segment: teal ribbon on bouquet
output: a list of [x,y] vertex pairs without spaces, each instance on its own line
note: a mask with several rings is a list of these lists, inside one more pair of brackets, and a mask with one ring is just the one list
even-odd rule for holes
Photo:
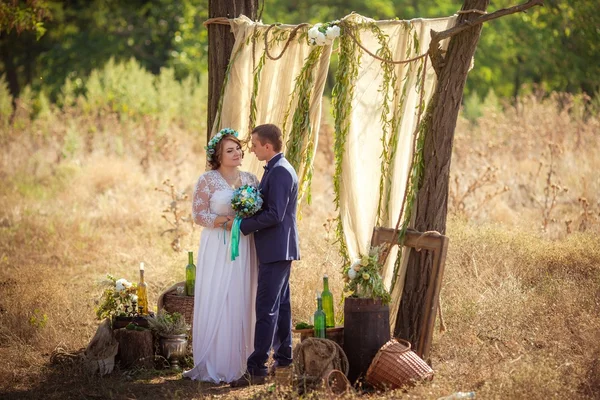
[[231,261],[234,261],[239,254],[240,229],[240,225],[243,218],[236,216],[233,221],[231,229]]

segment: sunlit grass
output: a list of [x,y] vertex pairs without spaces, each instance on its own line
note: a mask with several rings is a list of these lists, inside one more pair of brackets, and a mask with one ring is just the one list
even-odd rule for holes
[[[432,399],[458,391],[476,391],[478,398],[492,399],[521,398],[594,398],[600,390],[600,309],[599,184],[595,171],[600,170],[596,117],[576,121],[558,110],[557,100],[537,101],[524,98],[521,112],[488,110],[476,125],[459,120],[451,181],[459,180],[450,199],[450,216],[447,228],[450,244],[442,288],[442,309],[448,331],[435,333],[431,357],[436,379],[406,392],[372,393],[362,397]],[[109,273],[136,282],[139,261],[145,262],[151,304],[156,304],[159,295],[174,283],[183,280],[187,253],[173,252],[161,213],[171,198],[155,190],[166,179],[189,194],[205,163],[198,134],[173,126],[178,141],[166,153],[154,152],[145,168],[141,162],[144,154],[138,138],[120,134],[127,129],[141,129],[135,122],[106,118],[99,127],[93,120],[78,119],[81,133],[96,129],[91,153],[76,145],[67,157],[55,157],[60,146],[51,135],[8,135],[14,139],[2,151],[0,198],[0,360],[0,394],[19,391],[23,397],[65,398],[97,394],[105,398],[200,398],[207,396],[230,398],[294,398],[290,390],[268,386],[230,392],[229,388],[178,380],[181,376],[165,371],[117,371],[107,378],[89,377],[75,365],[50,365],[50,355],[57,347],[73,353],[86,346],[96,329],[94,306],[102,290],[98,283]],[[321,287],[323,274],[328,273],[332,291],[338,300],[343,286],[338,255],[330,219],[334,217],[331,152],[332,127],[324,123],[316,162],[312,205],[303,205],[300,226],[302,260],[294,264],[291,278],[293,322],[308,321],[315,309],[314,292]],[[543,231],[541,203],[549,169],[553,168],[552,180],[570,188],[560,194]],[[478,176],[476,172],[485,163],[498,166],[499,172],[483,186],[461,197]],[[183,250],[197,250],[200,234],[198,227],[181,238]],[[544,144],[550,140],[561,145],[561,155],[550,168]],[[69,129],[71,114],[53,120],[50,130],[60,139],[60,131]],[[587,196],[589,213],[583,215],[578,197]],[[489,194],[506,185],[511,189],[489,199]],[[119,145],[115,147],[111,134],[119,133]],[[340,319],[343,307],[336,302],[336,313]],[[463,198],[461,210],[452,199]],[[540,159],[542,172],[535,178]],[[566,220],[572,220],[568,233]]]

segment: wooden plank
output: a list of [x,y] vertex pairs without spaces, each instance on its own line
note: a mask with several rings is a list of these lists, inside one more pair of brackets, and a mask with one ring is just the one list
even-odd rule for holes
[[[408,229],[404,237],[402,245],[416,249],[417,251],[426,250],[431,251],[433,256],[432,270],[429,280],[422,317],[420,323],[422,335],[415,347],[415,352],[421,357],[427,361],[431,345],[437,310],[441,285],[449,240],[448,237],[436,232],[420,232],[412,229]],[[371,246],[378,246],[384,243],[388,243],[397,242],[398,233],[395,229],[379,227],[375,227],[373,231],[371,242]]]

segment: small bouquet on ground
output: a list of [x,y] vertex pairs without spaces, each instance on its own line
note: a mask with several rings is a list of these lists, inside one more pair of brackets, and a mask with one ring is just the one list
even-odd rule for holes
[[391,297],[384,284],[381,276],[381,272],[383,267],[379,262],[380,251],[380,247],[371,247],[368,255],[360,255],[360,257],[349,265],[344,266],[343,270],[344,278],[346,283],[345,292],[351,292],[353,297],[366,298],[381,299],[384,304],[390,303]]
[[322,24],[318,23],[308,30],[308,41],[310,45],[316,45],[320,46],[329,45],[333,43],[334,39],[340,36],[340,29],[338,25],[339,21],[335,21]]
[[233,261],[239,254],[240,225],[242,218],[249,217],[257,213],[261,209],[263,202],[260,192],[256,187],[249,185],[243,185],[235,190],[231,201],[232,209],[236,212],[236,216],[233,222],[231,232],[231,260]]
[[136,313],[137,307],[137,287],[135,283],[132,283],[123,278],[118,280],[108,273],[106,283],[108,287],[104,291],[99,304],[96,310],[96,315],[99,320],[106,318],[111,318],[115,316],[132,316]]

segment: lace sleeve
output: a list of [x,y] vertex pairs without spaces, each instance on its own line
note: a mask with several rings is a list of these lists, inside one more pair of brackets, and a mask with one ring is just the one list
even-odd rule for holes
[[259,185],[259,181],[255,175],[251,173],[247,172],[244,172],[245,182],[243,183],[256,187],[260,186]]
[[217,215],[210,212],[210,198],[212,193],[205,175],[201,175],[196,185],[193,196],[192,213],[194,222],[205,227],[213,228]]

